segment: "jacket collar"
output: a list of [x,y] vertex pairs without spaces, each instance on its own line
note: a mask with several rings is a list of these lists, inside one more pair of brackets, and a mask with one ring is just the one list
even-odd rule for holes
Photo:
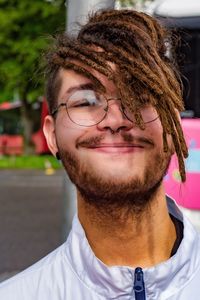
[[[123,297],[123,300],[130,299],[130,296],[134,294],[134,275],[135,269],[130,267],[117,266],[109,267],[107,266],[95,256],[88,242],[83,229],[76,215],[73,222],[72,230],[66,242],[66,253],[68,261],[79,278],[88,288],[107,299],[114,299]],[[160,299],[161,293],[165,300],[166,299],[179,291],[182,287],[191,277],[200,266],[200,255],[198,255],[198,250],[200,246],[200,240],[199,236],[191,224],[182,214],[174,201],[167,197],[167,201],[169,213],[173,215],[177,218],[183,221],[184,227],[183,239],[176,254],[166,261],[153,267],[143,269],[146,293],[149,299],[155,300]]]

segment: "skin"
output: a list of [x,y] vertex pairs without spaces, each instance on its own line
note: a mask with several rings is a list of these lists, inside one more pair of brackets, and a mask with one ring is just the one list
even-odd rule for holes
[[[84,170],[104,183],[107,182],[114,187],[126,185],[131,181],[134,190],[136,181],[143,183],[146,170],[153,172],[152,183],[160,180],[160,176],[164,176],[156,168],[158,155],[164,162],[168,160],[173,152],[171,145],[171,152],[167,158],[163,151],[162,126],[159,119],[151,123],[143,130],[137,127],[124,116],[120,110],[120,101],[113,100],[109,101],[109,110],[104,120],[100,123],[91,127],[82,127],[73,123],[67,116],[65,109],[61,108],[55,120],[50,116],[45,117],[44,130],[48,145],[54,156],[58,150],[61,154],[65,169],[70,170],[69,161],[64,156],[70,153],[73,159],[79,162],[80,172]],[[126,205],[117,206],[117,210],[106,209],[106,204],[98,207],[90,203],[77,188],[78,216],[92,249],[97,257],[109,266],[120,265],[148,267],[159,263],[169,258],[176,236],[175,229],[167,210],[164,188],[162,182],[151,196],[151,200],[138,212],[127,213]],[[72,71],[62,69],[60,72],[61,86],[58,98],[58,104],[68,97],[68,89],[90,82],[87,78]],[[99,79],[106,89],[106,96],[117,98],[118,94],[113,83],[97,71],[91,70],[94,75]],[[96,137],[101,141],[95,146],[84,142]],[[132,143],[128,142],[123,138],[127,135],[132,136]],[[170,146],[172,140],[168,137]]]

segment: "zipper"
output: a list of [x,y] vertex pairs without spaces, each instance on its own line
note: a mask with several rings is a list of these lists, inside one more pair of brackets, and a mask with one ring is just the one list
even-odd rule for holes
[[146,300],[145,291],[145,287],[144,283],[143,272],[142,268],[138,267],[135,270],[134,288],[135,296],[135,300]]

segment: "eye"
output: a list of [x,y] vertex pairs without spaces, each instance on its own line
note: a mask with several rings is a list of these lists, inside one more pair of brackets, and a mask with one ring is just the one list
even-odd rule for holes
[[93,90],[79,90],[81,91],[77,91],[71,95],[67,102],[67,107],[70,108],[78,108],[91,107],[95,107],[100,105],[101,104],[100,97],[98,97],[98,93],[97,95]]
[[77,100],[77,98],[74,102],[73,100],[73,105],[74,109],[76,107],[85,107],[93,105],[89,99],[81,99]]

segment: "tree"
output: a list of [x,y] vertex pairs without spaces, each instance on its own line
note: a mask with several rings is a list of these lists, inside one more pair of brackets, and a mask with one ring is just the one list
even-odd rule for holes
[[133,7],[142,9],[143,8],[151,2],[155,0],[116,0],[117,6],[117,7],[126,8],[128,7],[129,8]]
[[28,0],[0,0],[0,83],[0,101],[10,100],[11,102],[16,96],[21,100],[22,104],[21,114],[24,131],[26,150],[30,151],[30,144],[34,123],[32,104],[38,97],[44,94],[44,79],[39,68],[41,54],[48,43],[47,35],[56,33],[57,30],[62,31],[65,29],[65,14],[66,8],[63,0],[36,0],[32,1]]

